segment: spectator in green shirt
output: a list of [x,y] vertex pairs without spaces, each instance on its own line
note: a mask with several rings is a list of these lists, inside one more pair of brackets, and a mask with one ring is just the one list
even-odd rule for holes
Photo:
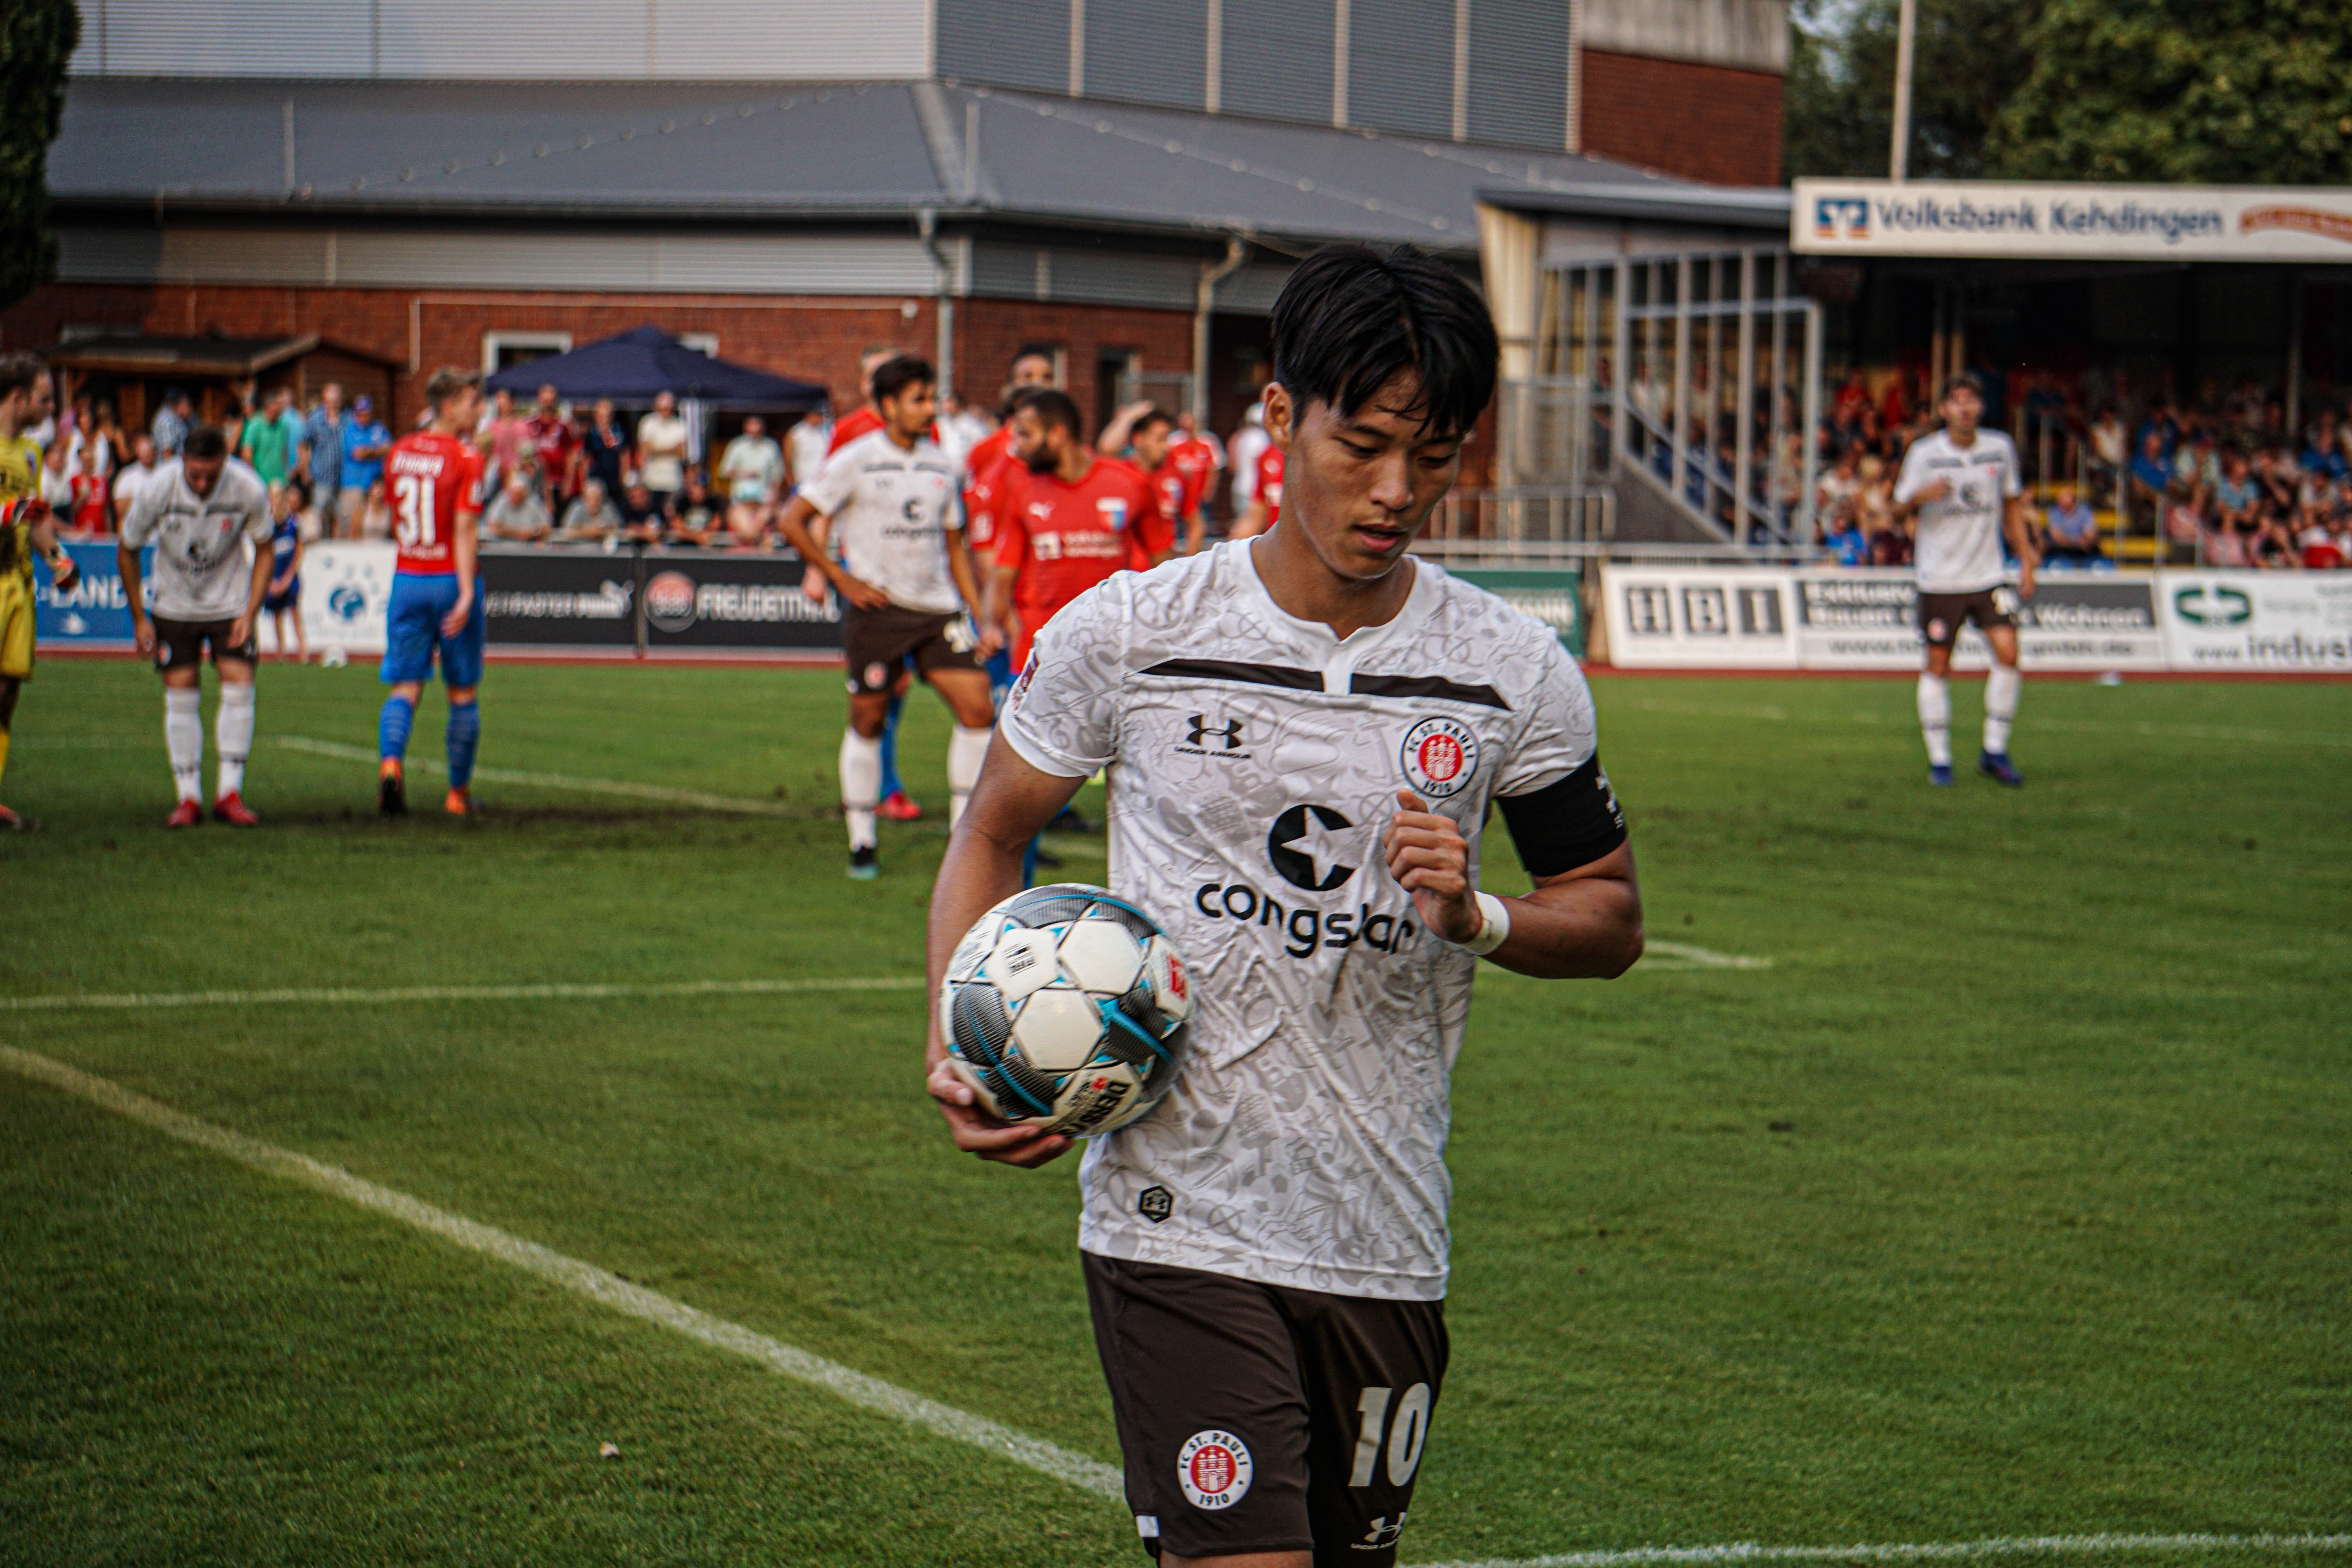
[[291,389],[280,386],[271,394],[261,414],[246,421],[239,454],[267,484],[285,483],[291,475],[302,438],[302,423],[293,412]]

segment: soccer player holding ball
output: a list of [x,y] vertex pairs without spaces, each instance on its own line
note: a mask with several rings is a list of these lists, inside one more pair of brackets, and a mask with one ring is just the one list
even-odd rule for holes
[[[1622,818],[1597,758],[1593,706],[1580,670],[1548,627],[1407,551],[1460,472],[1462,444],[1493,394],[1498,346],[1483,302],[1456,273],[1415,253],[1340,246],[1297,268],[1276,304],[1265,426],[1286,456],[1285,504],[1271,531],[1095,586],[1038,632],[932,896],[929,956],[935,987],[975,919],[1019,888],[1022,848],[1091,774],[1108,770],[1112,892],[1165,931],[1188,965],[1191,1043],[1173,1091],[1148,1116],[1090,1142],[1082,1169],[1081,1257],[1139,1531],[1161,1563],[1388,1568],[1403,1529],[1446,1368],[1448,1083],[1479,958],[1539,977],[1616,976],[1643,951],[1639,893]],[[988,1117],[950,1061],[934,1019],[928,1081],[959,1147],[984,1159],[1036,1167],[1067,1152],[1070,1139]],[[1536,887],[1510,900],[1479,890],[1481,837],[1496,805]]]

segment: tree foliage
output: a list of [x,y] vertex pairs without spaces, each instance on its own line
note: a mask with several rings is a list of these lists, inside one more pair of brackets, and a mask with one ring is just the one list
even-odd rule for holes
[[2284,184],[2352,183],[2352,6],[2313,0],[2042,0],[2023,35],[2033,68],[2000,115],[1988,148],[1990,168],[2005,176],[2045,179]]
[[0,121],[0,307],[13,303],[55,276],[57,246],[47,227],[47,155],[60,129],[68,63],[79,40],[79,18],[73,0],[6,0],[0,7],[0,103],[6,110]]
[[[1888,174],[1897,35],[1895,0],[1794,0],[1790,71],[1784,84],[1784,161],[1788,176],[1883,176]],[[2041,7],[2032,0],[1918,0],[1909,174],[1913,178],[1973,178],[1987,174],[1987,136],[2032,68],[2021,25]]]

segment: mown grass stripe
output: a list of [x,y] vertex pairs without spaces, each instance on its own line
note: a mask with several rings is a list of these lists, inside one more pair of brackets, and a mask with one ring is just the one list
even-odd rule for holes
[[[728,795],[635,782],[478,765],[474,771],[474,779],[488,782],[646,799],[710,810],[747,814],[804,817],[811,815],[810,808],[776,801]],[[378,753],[362,747],[299,736],[277,736],[273,743],[281,748],[375,766],[379,761]],[[446,773],[446,764],[419,755],[404,764],[411,771]]]
[[0,1045],[0,1066],[268,1174],[301,1184],[523,1270],[591,1300],[761,1363],[773,1371],[824,1389],[848,1402],[999,1456],[1100,1496],[1123,1497],[1122,1474],[1116,1468],[904,1389],[635,1285],[604,1269],[352,1175],[341,1169],[198,1119],[47,1057]]
[[1990,1558],[2023,1555],[2216,1551],[2323,1551],[2352,1547],[2352,1534],[2119,1534],[1993,1538],[1949,1543],[1890,1543],[1842,1546],[1771,1546],[1751,1543],[1685,1548],[1651,1548],[1562,1553],[1532,1558],[1466,1561],[1428,1565],[1432,1568],[1636,1568],[1647,1564],[1700,1564],[1824,1561],[1900,1562]]
[[790,980],[786,979],[712,980],[670,983],[554,983],[522,984],[441,985],[382,988],[319,987],[137,994],[64,994],[0,998],[0,1012],[302,1005],[364,1005],[425,1002],[630,999],[641,997],[918,990],[928,984],[919,976]]

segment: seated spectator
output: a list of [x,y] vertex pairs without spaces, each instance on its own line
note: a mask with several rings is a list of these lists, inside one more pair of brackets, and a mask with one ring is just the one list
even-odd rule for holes
[[2250,514],[2239,521],[2217,526],[2208,531],[2203,540],[2201,563],[2209,567],[2230,569],[2250,568],[2257,564],[2253,542],[2263,531],[2262,524]]
[[767,435],[764,421],[755,415],[746,419],[741,434],[727,445],[718,472],[728,491],[727,526],[737,543],[757,545],[772,521],[775,504],[783,481],[783,455],[778,444]]
[[604,542],[618,538],[625,522],[618,510],[614,506],[601,480],[592,478],[583,482],[580,495],[567,506],[555,539],[564,542]]
[[1856,524],[1853,509],[1842,507],[1834,515],[1828,530],[1820,538],[1819,544],[1842,566],[1867,565],[1870,552],[1869,542]]
[[640,477],[632,480],[625,492],[619,507],[622,534],[632,542],[650,543],[657,541],[667,519],[666,500],[654,493]]
[[688,471],[684,489],[669,503],[664,542],[675,545],[698,548],[728,542],[727,521],[701,468],[696,468]]
[[355,537],[363,540],[382,540],[392,536],[394,524],[386,480],[380,476],[368,487],[355,520]]
[[2167,458],[2165,443],[2161,429],[2152,426],[2143,432],[2139,450],[2129,464],[2129,487],[2135,512],[2144,511],[2152,522],[2160,515],[2172,478],[2171,467]]
[[2260,500],[2261,489],[2251,472],[2246,456],[2233,447],[2222,458],[2221,477],[2214,488],[2214,518],[2217,527],[2231,527],[2252,518]]
[[2047,546],[2043,559],[2052,565],[2087,566],[2105,563],[2105,558],[2099,537],[2096,513],[2088,503],[2081,500],[2073,485],[2060,486],[2053,504],[2044,510]]
[[503,483],[484,514],[482,527],[487,537],[503,541],[534,542],[547,539],[551,531],[551,513],[535,489],[533,469],[520,465],[508,471]]
[[2342,480],[2347,475],[2346,460],[2339,447],[2336,410],[2323,405],[2308,430],[2297,462],[2305,474],[2323,473],[2331,479]]
[[2111,404],[2102,407],[2089,432],[2089,479],[2095,489],[2104,495],[2111,492],[2126,465],[2127,455],[2127,433],[2118,412]]
[[2205,510],[2195,489],[2177,483],[2167,491],[2160,521],[2159,538],[2166,547],[2167,556],[2177,563],[2194,562],[2204,535]]

